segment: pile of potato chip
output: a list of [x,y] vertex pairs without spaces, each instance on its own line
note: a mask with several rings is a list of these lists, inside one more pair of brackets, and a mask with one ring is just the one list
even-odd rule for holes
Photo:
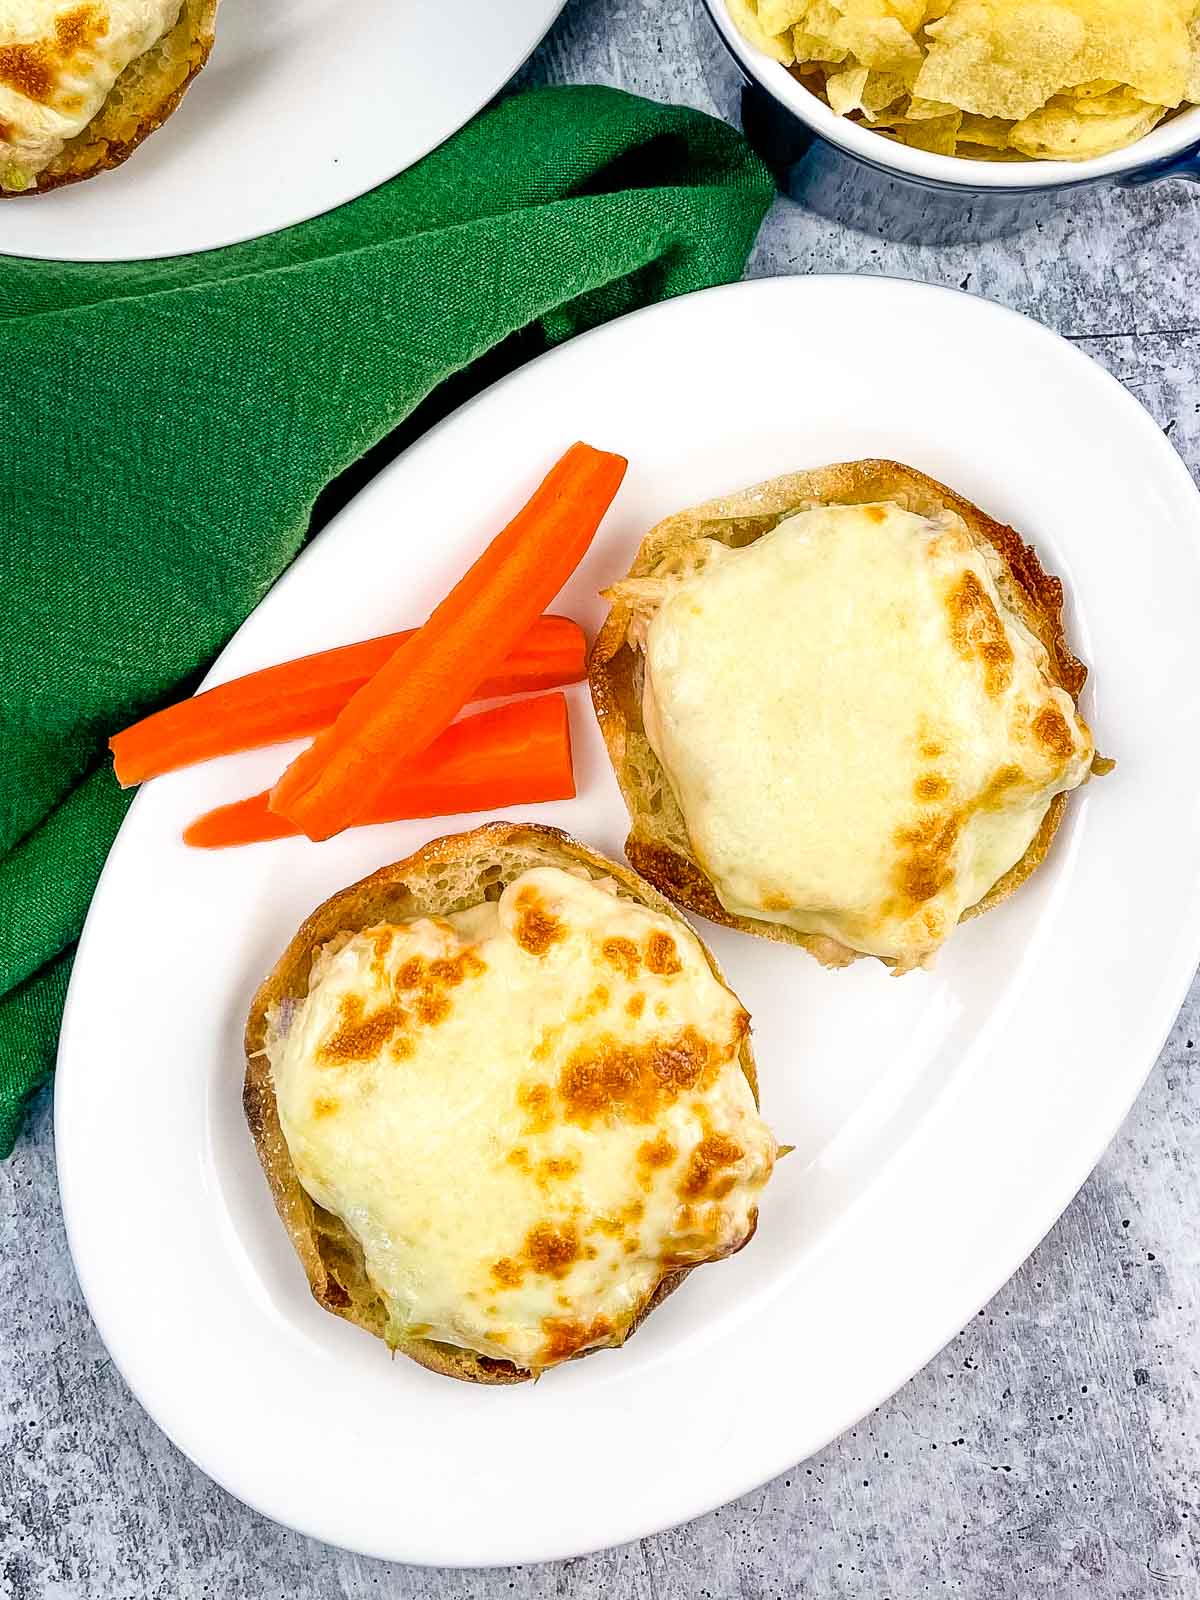
[[1200,0],[726,0],[732,19],[749,41],[781,63],[836,112],[907,145],[940,154],[995,160],[1084,160],[1127,147],[1182,104],[1200,102]]

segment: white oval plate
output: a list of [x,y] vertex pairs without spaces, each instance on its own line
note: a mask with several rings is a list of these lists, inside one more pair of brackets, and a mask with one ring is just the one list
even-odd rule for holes
[[342,205],[414,163],[466,123],[507,81],[553,24],[564,0],[459,0],[452,6],[415,0],[221,0],[213,55],[173,116],[118,169],[57,191],[0,202],[0,252],[47,259],[103,261],[167,256],[202,251],[272,232]]
[[[869,455],[895,457],[939,477],[1030,537],[1068,586],[1071,636],[1094,669],[1085,706],[1118,770],[1077,798],[1047,866],[1003,908],[960,929],[932,973],[894,979],[875,963],[832,974],[794,950],[705,928],[754,1021],[765,1111],[779,1136],[798,1145],[767,1191],[756,1241],[733,1260],[696,1273],[621,1352],[599,1354],[516,1389],[474,1389],[427,1373],[316,1306],[276,1217],[240,1109],[242,1021],[254,988],[309,909],[352,879],[478,817],[359,830],[318,848],[298,840],[212,855],[183,848],[178,831],[199,810],[263,787],[284,764],[280,750],[233,758],[153,783],[137,800],[107,863],[83,936],[62,1034],[55,1109],[62,1198],[75,1265],[100,1333],[140,1401],[182,1450],[233,1493],[280,1521],[340,1546],[412,1562],[473,1565],[561,1558],[642,1535],[711,1509],[818,1449],[898,1387],[969,1319],[1037,1243],[1100,1156],[1153,1062],[1200,954],[1200,502],[1184,467],[1140,405],[1087,358],[1031,321],[961,293],[890,280],[846,277],[767,280],[677,300],[604,328],[525,368],[453,416],[378,478],[278,584],[230,645],[208,681],[420,620],[575,436],[629,455],[627,484],[560,607],[595,627],[600,586],[624,572],[643,531],[668,511],[788,469]],[[619,856],[627,821],[582,686],[571,693],[580,798],[524,812]]]

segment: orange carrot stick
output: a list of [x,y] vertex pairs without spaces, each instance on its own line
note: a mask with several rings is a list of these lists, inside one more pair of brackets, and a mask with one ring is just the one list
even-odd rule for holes
[[[321,652],[254,672],[160,710],[109,738],[117,779],[124,788],[201,761],[313,734],[330,724],[345,704],[414,633],[412,629]],[[536,620],[492,675],[475,686],[471,697],[482,699],[551,688],[581,680],[586,675],[586,644],[581,628],[567,617],[543,616]]]
[[528,503],[491,544],[430,617],[373,678],[352,697],[333,723],[289,766],[271,793],[270,809],[296,823],[311,839],[325,839],[377,808],[397,772],[442,733],[469,698],[474,684],[493,670],[561,588],[580,561],[618,489],[628,464],[623,458],[577,443],[559,460]]
[[[357,825],[428,816],[445,815],[570,798],[575,796],[566,701],[560,692],[495,708],[454,723],[415,761],[394,776],[372,810],[356,818]],[[202,814],[183,831],[186,844],[206,848],[219,848],[296,835],[301,829],[268,809],[268,791]]]

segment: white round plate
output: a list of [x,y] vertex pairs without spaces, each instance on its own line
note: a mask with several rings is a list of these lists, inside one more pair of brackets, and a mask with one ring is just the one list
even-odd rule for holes
[[[139,796],[110,856],[82,938],[62,1035],[55,1107],[62,1200],[77,1271],[102,1338],[140,1401],[179,1447],[230,1491],[276,1519],[337,1545],[410,1562],[471,1565],[561,1558],[657,1531],[734,1497],[816,1450],[895,1390],[960,1328],[1015,1269],[1071,1198],[1115,1131],[1156,1056],[1200,955],[1200,662],[1200,501],[1181,462],[1140,405],[1087,358],[1031,321],[966,294],[884,279],[808,277],[757,282],[672,301],[579,339],[502,382],[440,426],[370,485],[279,583],[232,642],[208,681],[420,620],[574,437],[628,454],[629,477],[595,545],[557,604],[593,629],[604,610],[596,591],[624,572],[643,532],[666,512],[786,470],[869,455],[893,457],[936,475],[1027,535],[1068,586],[1070,635],[1094,669],[1084,704],[1117,771],[1074,799],[1049,863],[1011,902],[959,930],[933,971],[896,979],[872,962],[831,974],[796,950],[704,928],[753,1017],[765,1112],[780,1138],[798,1146],[769,1186],[752,1247],[693,1276],[626,1346],[553,1371],[535,1385],[479,1390],[430,1374],[315,1306],[274,1210],[240,1111],[242,1022],[254,988],[307,912],[343,884],[479,817],[362,829],[318,847],[297,840],[215,854],[186,850],[178,831],[198,811],[268,784],[291,752],[261,751],[168,777]],[[579,799],[524,811],[619,857],[627,823],[582,686],[571,693]]]
[[56,191],[0,202],[0,253],[50,259],[103,261],[167,256],[202,251],[266,234],[340,206],[414,163],[460,128],[504,85],[552,25],[564,0],[459,0],[453,5],[406,0],[222,0],[211,59],[171,118],[118,169]]

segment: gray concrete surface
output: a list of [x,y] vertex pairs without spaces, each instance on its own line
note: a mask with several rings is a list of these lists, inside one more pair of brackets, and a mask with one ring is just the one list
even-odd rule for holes
[[[1025,1267],[929,1367],[855,1431],[772,1484],[695,1523],[638,1545],[570,1563],[489,1572],[428,1572],[359,1559],[278,1529],[216,1489],[171,1448],[128,1394],[93,1331],[70,1267],[56,1198],[49,1105],[42,1102],[14,1158],[0,1169],[0,1594],[16,1600],[276,1600],[364,1600],[368,1597],[677,1600],[708,1596],[992,1600],[1187,1600],[1200,1594],[1200,1156],[1200,987],[1195,987],[1135,1111],[1079,1197]],[[823,270],[893,273],[967,287],[1032,314],[1079,343],[1141,397],[1194,471],[1200,466],[1200,195],[1182,183],[1132,193],[1091,194],[1052,227],[986,246],[934,250],[884,245],[777,203],[751,262],[753,274]],[[574,0],[524,75],[530,81],[603,81],[708,108],[729,101],[729,86],[699,64],[691,0]]]

